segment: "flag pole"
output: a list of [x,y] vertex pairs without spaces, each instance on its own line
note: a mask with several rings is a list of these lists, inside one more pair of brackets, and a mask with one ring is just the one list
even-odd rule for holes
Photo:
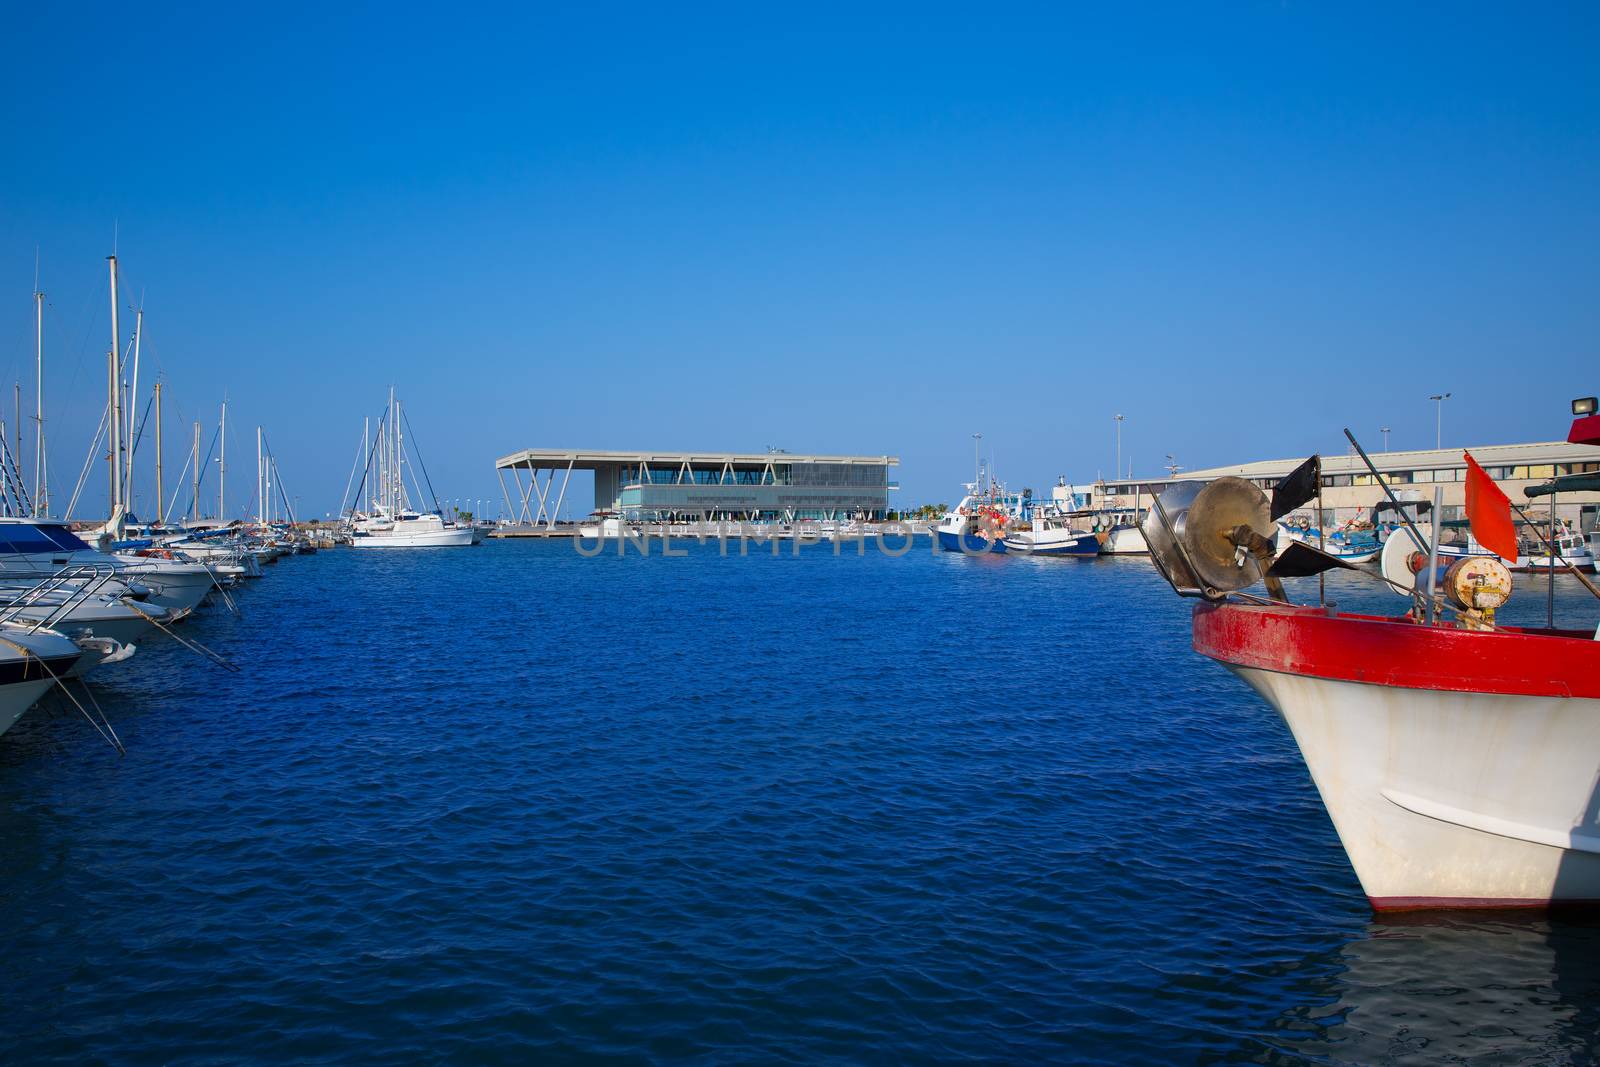
[[[1319,462],[1317,470],[1317,502],[1316,509],[1319,538],[1319,546],[1325,553],[1326,549],[1326,535],[1324,523],[1323,496],[1323,481]],[[1319,571],[1319,605],[1325,607],[1326,603],[1325,590],[1325,571]]]
[[[1547,628],[1554,630],[1555,564],[1558,558],[1564,559],[1564,556],[1557,556],[1552,549],[1549,567],[1547,597]],[[1553,547],[1555,542],[1556,512],[1556,493],[1552,492],[1550,496],[1550,509],[1549,542]]]

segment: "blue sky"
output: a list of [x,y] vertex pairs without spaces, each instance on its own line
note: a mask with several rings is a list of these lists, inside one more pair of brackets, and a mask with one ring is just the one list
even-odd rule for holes
[[[904,505],[955,498],[978,430],[1010,484],[1038,486],[1112,470],[1114,413],[1125,413],[1123,456],[1149,476],[1172,454],[1186,467],[1342,448],[1341,426],[1398,448],[1432,446],[1434,392],[1449,390],[1447,445],[1560,438],[1569,397],[1600,390],[1600,26],[1593,6],[1284,5],[824,6],[591,6],[570,10],[405,7],[141,11],[11,5],[0,73],[0,381],[31,383],[34,250],[51,303],[46,322],[49,451],[58,500],[78,476],[103,399],[108,322],[104,260],[116,231],[127,299],[146,308],[146,363],[167,381],[170,478],[197,416],[211,425],[227,392],[238,502],[250,497],[254,425],[264,423],[290,490],[312,514],[336,507],[365,416],[398,386],[441,495],[498,497],[492,459],[523,446],[897,453]],[[92,511],[106,491],[100,464],[84,490]]]

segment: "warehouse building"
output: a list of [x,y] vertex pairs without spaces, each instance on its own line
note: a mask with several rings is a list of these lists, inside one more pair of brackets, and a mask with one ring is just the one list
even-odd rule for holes
[[[1460,518],[1464,504],[1465,452],[1469,452],[1514,502],[1544,518],[1549,515],[1550,497],[1541,497],[1530,503],[1523,490],[1562,475],[1600,471],[1600,448],[1563,442],[1540,442],[1443,449],[1368,453],[1373,465],[1402,500],[1431,501],[1434,488],[1441,489],[1441,514],[1446,518]],[[1179,472],[1169,479],[1096,483],[1097,506],[1132,509],[1137,495],[1141,509],[1148,509],[1151,492],[1159,492],[1174,480],[1212,480],[1229,475],[1245,478],[1268,490],[1306,459],[1302,456]],[[1335,524],[1366,516],[1386,496],[1358,454],[1322,456],[1323,505]],[[1600,506],[1600,493],[1568,493],[1555,498],[1558,516],[1585,531],[1595,527]]]

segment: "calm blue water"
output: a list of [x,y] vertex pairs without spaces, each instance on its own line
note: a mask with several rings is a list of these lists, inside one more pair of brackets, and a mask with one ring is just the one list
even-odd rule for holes
[[[129,752],[118,759],[75,713],[36,711],[0,742],[0,1054],[9,1062],[551,1062],[591,1058],[718,1061],[1591,1062],[1600,1051],[1600,927],[1540,920],[1373,920],[1285,728],[1240,682],[1188,651],[1187,610],[1144,561],[984,559],[935,554],[724,558],[705,548],[685,558],[581,558],[566,544],[514,542],[432,554],[333,551],[284,561],[241,594],[242,619],[211,608],[186,630],[245,667],[231,675],[158,641],[96,687]],[[1333,580],[1340,603],[1398,609],[1398,597]],[[1597,614],[1563,578],[1561,614],[1592,623]],[[1523,591],[1519,611],[1542,617],[1543,601]]]

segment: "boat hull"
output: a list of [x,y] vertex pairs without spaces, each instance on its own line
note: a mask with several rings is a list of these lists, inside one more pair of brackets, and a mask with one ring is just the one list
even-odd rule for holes
[[22,682],[0,686],[0,736],[8,731],[43,695],[54,682],[48,678]]
[[1594,557],[1586,553],[1559,556],[1552,560],[1549,556],[1523,557],[1512,570],[1519,573],[1548,573],[1553,567],[1559,574],[1574,570],[1586,573],[1593,573],[1597,570]]
[[1100,554],[1101,542],[1094,533],[1079,533],[1064,537],[1047,536],[1045,540],[1032,540],[1030,534],[1006,538],[1002,543],[1008,552],[1026,555],[1092,558]]
[[1517,633],[1480,633],[1356,617],[1331,617],[1317,609],[1268,609],[1207,605],[1195,611],[1195,648],[1227,666],[1277,709],[1294,737],[1369,902],[1378,911],[1430,908],[1533,908],[1600,904],[1600,684],[1593,672],[1600,659],[1600,645],[1575,638]]
[[121,575],[150,589],[149,602],[177,616],[188,614],[202,602],[216,584],[212,574],[199,564],[157,564],[145,565],[131,563],[121,571]]
[[472,543],[472,533],[470,529],[447,528],[441,530],[405,532],[358,534],[352,538],[352,546],[361,549],[410,548],[468,546]]
[[1132,525],[1117,525],[1108,532],[1102,553],[1113,555],[1126,555],[1149,554],[1149,547],[1140,528]]
[[9,730],[43,695],[55,683],[55,679],[69,674],[83,657],[79,649],[63,636],[51,631],[21,632],[7,628],[0,649],[0,736]]
[[1001,539],[989,540],[976,533],[961,533],[940,529],[935,532],[939,546],[943,551],[958,552],[971,555],[1002,554],[1007,552],[1006,543]]

